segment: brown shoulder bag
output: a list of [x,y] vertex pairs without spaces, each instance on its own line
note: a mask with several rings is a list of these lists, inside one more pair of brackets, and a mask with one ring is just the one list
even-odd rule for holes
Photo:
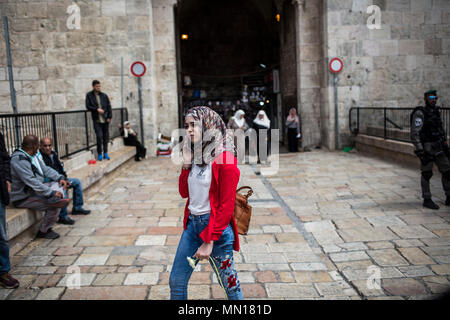
[[[236,222],[238,233],[242,235],[246,235],[248,231],[251,216],[252,208],[248,203],[248,199],[253,193],[252,187],[247,186],[243,186],[236,191],[236,196],[234,213],[234,217]],[[246,195],[243,195],[238,192],[243,189],[249,189]]]

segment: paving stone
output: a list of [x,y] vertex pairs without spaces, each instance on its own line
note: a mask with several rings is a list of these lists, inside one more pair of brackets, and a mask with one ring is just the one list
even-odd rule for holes
[[73,273],[71,274],[67,274],[61,279],[57,285],[59,287],[69,287],[67,288],[71,290],[69,291],[78,290],[80,290],[75,288],[77,287],[81,287],[90,286],[96,276],[96,274],[92,273],[83,273],[75,274],[77,273]]
[[209,285],[192,285],[188,286],[188,299],[193,300],[209,300],[211,297],[210,289]]
[[20,288],[14,290],[8,295],[7,300],[34,300],[38,294],[40,290],[36,290],[23,288],[18,287]]
[[270,298],[295,298],[318,297],[318,294],[312,285],[291,284],[277,283],[266,283],[267,296]]
[[347,251],[354,251],[365,250],[369,248],[364,244],[365,243],[360,242],[356,242],[352,243],[344,243],[337,245]]
[[420,240],[416,239],[409,239],[405,240],[401,239],[399,240],[394,240],[393,242],[399,247],[416,247],[423,246],[423,244]]
[[124,273],[115,273],[113,274],[99,274],[96,278],[92,285],[95,286],[119,286],[123,284],[126,274]]
[[316,240],[321,246],[325,245],[336,244],[340,244],[344,242],[341,237],[340,237],[336,231],[323,231],[319,232],[313,232],[313,235]]
[[416,280],[409,278],[405,279],[382,279],[382,285],[383,289],[387,292],[392,295],[399,296],[414,296],[427,293],[422,284]]
[[348,280],[352,281],[355,280],[367,280],[370,278],[374,278],[375,275],[374,270],[379,270],[379,279],[392,278],[401,278],[405,276],[397,269],[390,267],[386,267],[382,268],[378,267],[378,269],[373,269],[374,266],[370,266],[365,269],[344,269],[342,272]]
[[58,268],[59,267],[53,266],[47,266],[43,267],[37,267],[34,273],[39,274],[54,274]]
[[255,277],[257,282],[265,283],[268,282],[278,282],[276,274],[272,271],[263,271],[261,272],[255,272]]
[[136,256],[110,256],[107,261],[106,264],[107,265],[133,265],[134,261],[136,260]]
[[53,254],[53,255],[58,256],[71,256],[81,254],[81,253],[83,250],[83,248],[81,247],[62,247],[55,250]]
[[285,252],[286,261],[289,262],[317,262],[321,261],[321,259],[318,255],[309,253],[297,253],[287,252],[286,254]]
[[377,242],[368,242],[367,245],[370,249],[383,249],[394,248],[394,244],[390,242],[386,241],[379,241]]
[[136,241],[136,246],[140,246],[159,245],[164,245],[167,238],[167,236],[163,235],[142,235],[144,236],[139,236]]
[[15,289],[6,289],[0,288],[0,300],[6,300],[6,299],[10,293],[11,294],[14,290]]
[[329,231],[333,231],[335,230],[335,226],[333,224],[330,220],[323,220],[321,221],[313,222],[309,222],[304,224],[305,228],[308,232],[318,232]]
[[293,270],[298,271],[307,271],[324,270],[328,270],[327,266],[323,263],[313,262],[309,263],[292,263],[290,264]]
[[437,236],[423,227],[421,226],[393,226],[391,227],[390,227],[398,236],[404,239],[409,239],[436,238]]
[[45,288],[40,292],[36,298],[36,300],[58,300],[62,295],[65,289],[66,288]]
[[320,295],[327,296],[346,296],[357,295],[356,291],[349,285],[344,281],[335,281],[337,282],[332,282],[316,283],[314,284],[318,291]]
[[418,277],[431,276],[435,274],[427,267],[425,266],[408,266],[406,267],[398,267],[399,271],[403,273],[406,277]]
[[28,256],[18,265],[23,266],[46,266],[53,258],[53,256]]
[[108,254],[81,254],[75,263],[75,265],[79,266],[86,265],[105,265],[106,262],[109,256]]
[[159,276],[159,273],[132,273],[128,274],[124,282],[125,285],[153,285],[157,284]]
[[266,254],[268,253],[257,253],[253,254],[243,254],[246,263],[284,263],[288,261],[284,255],[285,254],[276,253]]
[[390,226],[395,226],[399,225],[403,226],[407,224],[398,218],[399,217],[393,216],[378,216],[376,217],[368,217],[367,220],[370,223],[375,227]]
[[426,238],[420,239],[424,244],[430,247],[439,246],[449,246],[450,242],[450,237],[443,237],[439,238],[435,238],[429,239],[431,238]]
[[150,290],[149,299],[152,300],[169,300],[170,298],[170,287],[167,285],[153,285],[155,286],[151,286]]
[[77,256],[59,256],[55,257],[51,260],[50,265],[55,266],[67,266],[72,265],[74,261],[79,257]]
[[434,264],[434,261],[429,257],[421,250],[419,248],[415,248],[411,247],[412,248],[399,248],[398,250],[411,264],[416,265],[423,265]]
[[404,221],[409,225],[414,225],[433,224],[440,224],[445,222],[446,221],[441,218],[433,215],[426,214],[423,214],[419,215],[405,215],[400,218]]
[[267,226],[262,226],[263,233],[282,233],[283,231],[280,226],[276,226],[266,225]]
[[338,230],[339,235],[347,242],[357,242],[378,241],[383,241],[397,239],[398,237],[388,229],[385,227],[364,227],[360,228],[353,228]]
[[367,255],[364,251],[356,251],[352,252],[347,252],[333,253],[329,255],[331,260],[335,262],[351,261],[358,260],[365,260],[370,258]]
[[450,265],[448,264],[444,264],[442,265],[432,265],[431,268],[433,271],[434,272],[439,275],[450,275]]
[[140,286],[119,286],[113,287],[109,286],[107,287],[83,287],[80,289],[66,290],[61,300],[143,300],[147,297],[148,287]]
[[408,265],[408,263],[396,250],[392,249],[384,249],[382,250],[368,250],[367,252],[374,260],[378,265],[383,266],[399,266]]
[[358,290],[358,291],[366,297],[380,297],[380,296],[384,299],[386,298],[386,294],[385,294],[381,285],[380,285],[379,289],[378,287],[374,285],[368,286],[367,280],[356,280],[351,282]]
[[283,243],[288,243],[292,242],[297,243],[306,242],[305,240],[300,234],[296,233],[284,233],[280,234],[275,234],[275,236],[278,242]]
[[85,247],[93,247],[124,246],[128,246],[133,245],[135,240],[135,236],[84,236],[77,245]]

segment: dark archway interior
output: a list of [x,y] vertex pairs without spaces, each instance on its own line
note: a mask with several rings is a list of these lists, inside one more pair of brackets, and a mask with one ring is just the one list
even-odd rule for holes
[[[238,108],[246,111],[247,122],[251,124],[259,109],[264,109],[271,119],[276,113],[276,95],[273,88],[273,69],[279,69],[280,59],[280,24],[276,18],[278,12],[272,0],[183,0],[177,4],[177,27],[179,51],[179,68],[181,83],[183,112],[179,116],[183,116],[188,108],[197,105],[208,105],[219,113],[226,123]],[[185,40],[181,39],[183,34],[189,37]]]

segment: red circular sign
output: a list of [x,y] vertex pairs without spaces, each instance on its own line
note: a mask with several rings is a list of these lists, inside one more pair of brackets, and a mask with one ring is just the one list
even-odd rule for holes
[[145,74],[146,70],[146,68],[145,64],[139,61],[135,61],[131,66],[131,73],[136,77],[141,77]]
[[334,58],[330,60],[329,64],[329,68],[332,73],[338,73],[341,71],[342,71],[344,65],[343,64],[342,60],[338,58]]

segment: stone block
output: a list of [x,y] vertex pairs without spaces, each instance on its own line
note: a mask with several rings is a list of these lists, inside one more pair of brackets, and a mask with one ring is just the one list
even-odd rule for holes
[[101,9],[101,14],[104,16],[126,16],[127,14],[126,10],[127,10],[126,0],[102,0]]
[[331,260],[335,262],[353,261],[358,260],[365,260],[370,258],[367,255],[364,251],[357,251],[353,252],[346,252],[332,253],[329,255]]
[[132,273],[128,274],[124,282],[124,285],[156,285],[158,281],[159,277],[159,273],[153,272],[155,273]]
[[291,283],[286,284],[282,283],[277,284],[273,283],[268,283],[270,284],[266,284],[267,296],[270,298],[305,298],[318,297],[318,294],[312,285],[290,284]]
[[398,236],[404,239],[410,239],[429,238],[436,238],[437,236],[423,227],[421,226],[391,226],[390,229],[395,232]]
[[425,53],[425,41],[423,40],[399,40],[398,43],[398,54],[401,55],[424,55]]
[[142,300],[146,298],[148,290],[148,288],[144,286],[107,286],[105,287],[83,287],[77,290],[66,290],[61,300]]
[[399,255],[397,251],[393,249],[385,249],[381,250],[368,250],[367,252],[379,266],[397,266],[408,265],[408,262],[400,255]]
[[392,295],[403,296],[414,296],[427,293],[422,284],[416,280],[408,278],[406,279],[386,279],[382,280],[382,286],[385,291]]

